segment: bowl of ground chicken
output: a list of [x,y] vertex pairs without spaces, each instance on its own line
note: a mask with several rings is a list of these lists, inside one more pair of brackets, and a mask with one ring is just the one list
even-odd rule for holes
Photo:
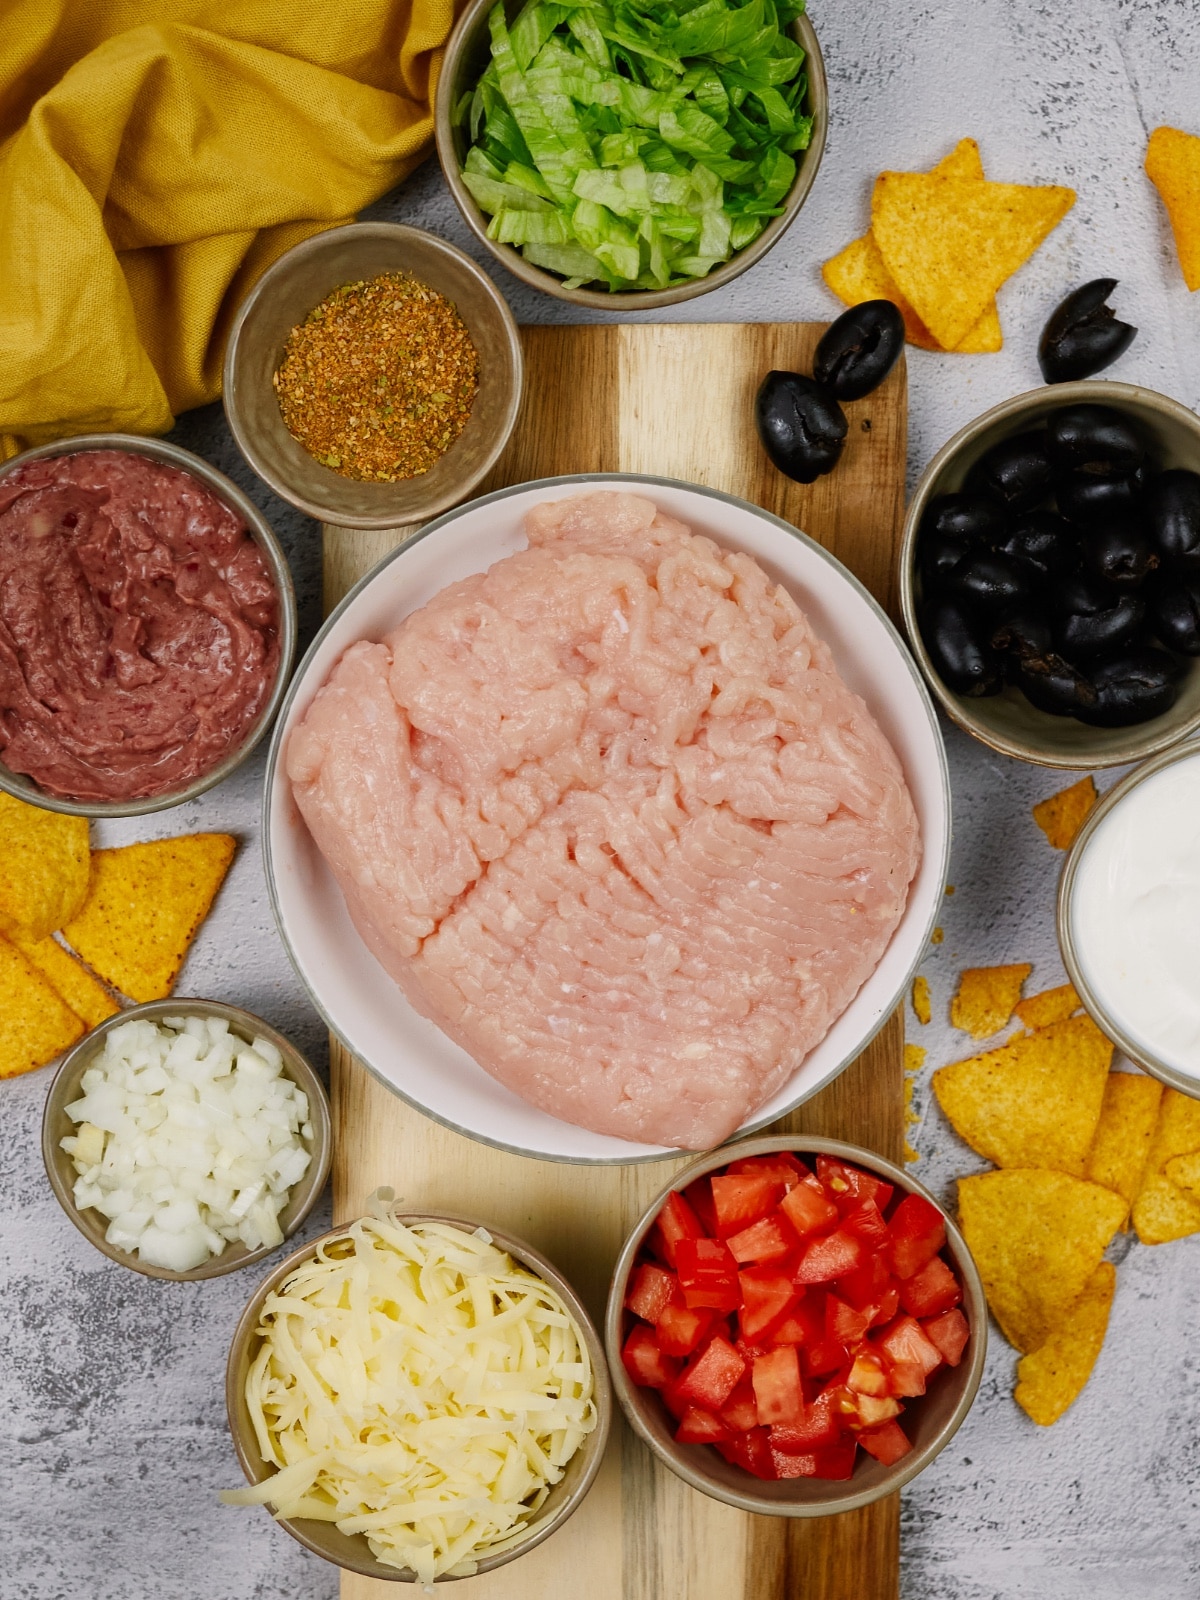
[[361,223],[321,233],[290,250],[264,274],[243,304],[227,347],[223,396],[230,429],[250,465],[281,497],[326,524],[369,529],[419,523],[463,500],[495,464],[516,422],[524,368],[517,328],[505,301],[485,272],[460,250],[421,230],[391,223]]

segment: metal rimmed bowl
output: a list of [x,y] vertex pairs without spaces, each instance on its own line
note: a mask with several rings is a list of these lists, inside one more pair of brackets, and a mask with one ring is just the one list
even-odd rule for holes
[[[486,273],[462,251],[429,233],[405,225],[375,222],[349,225],[318,234],[289,250],[267,270],[243,302],[229,339],[224,368],[224,406],[232,434],[250,465],[280,496],[319,521],[352,528],[377,529],[422,522],[466,498],[496,462],[515,425],[522,391],[523,359],[518,329],[506,302]],[[405,272],[451,300],[465,324],[479,357],[479,388],[463,431],[427,473],[392,483],[358,481],[339,474],[310,455],[286,428],[273,384],[289,333],[338,286],[394,271]]]
[[[1129,1058],[1165,1084],[1193,1098],[1200,1098],[1200,1073],[1190,1072],[1169,1061],[1120,1006],[1102,995],[1089,975],[1085,955],[1087,931],[1079,925],[1085,914],[1077,909],[1080,873],[1089,849],[1126,800],[1150,781],[1184,761],[1200,762],[1200,740],[1191,740],[1162,753],[1137,768],[1110,789],[1088,815],[1069,852],[1060,877],[1056,913],[1058,939],[1066,972],[1085,1008],[1102,1032]],[[1188,882],[1179,883],[1179,893],[1187,895],[1193,892]]]
[[[559,1529],[582,1503],[592,1485],[604,1455],[612,1421],[612,1394],[602,1343],[583,1304],[567,1280],[549,1260],[530,1245],[481,1221],[434,1213],[396,1213],[397,1220],[407,1226],[425,1223],[442,1223],[470,1232],[482,1226],[497,1246],[559,1293],[582,1336],[592,1365],[597,1420],[529,1526],[527,1536],[511,1548],[479,1558],[479,1575],[501,1567],[534,1549]],[[316,1249],[346,1236],[346,1226],[336,1228],[286,1257],[257,1290],[241,1315],[233,1336],[226,1368],[226,1407],[234,1447],[248,1482],[258,1485],[276,1470],[262,1458],[245,1396],[246,1379],[261,1343],[257,1332],[263,1305],[297,1267],[312,1259]],[[347,1571],[384,1581],[416,1582],[416,1573],[377,1561],[363,1534],[345,1534],[331,1523],[317,1520],[276,1518],[279,1525],[308,1550]],[[437,1582],[458,1581],[447,1574]]]
[[[826,140],[828,96],[824,64],[817,38],[807,14],[800,14],[788,31],[804,50],[807,81],[805,112],[814,119],[808,150],[797,153],[797,173],[779,216],[773,217],[755,240],[705,277],[659,290],[612,291],[565,287],[565,279],[531,264],[518,250],[488,237],[488,220],[461,179],[461,170],[468,146],[462,129],[455,121],[455,111],[465,94],[473,89],[490,58],[488,16],[496,0],[474,0],[462,14],[446,46],[435,105],[435,127],[438,153],[445,178],[460,212],[480,243],[513,275],[530,286],[568,303],[621,313],[672,306],[724,286],[762,259],[790,227],[807,199],[817,175]],[[510,22],[521,9],[522,0],[504,0]]]
[[1116,728],[1091,727],[1070,717],[1055,717],[1034,707],[1013,686],[992,697],[970,698],[954,693],[940,678],[925,647],[918,623],[922,587],[915,563],[918,532],[927,504],[937,495],[959,491],[976,459],[1001,440],[1040,424],[1052,411],[1084,402],[1116,408],[1131,417],[1164,468],[1182,467],[1200,471],[1200,416],[1169,397],[1139,386],[1100,379],[1047,386],[1012,398],[972,421],[940,450],[921,477],[906,516],[900,560],[901,603],[905,627],[921,669],[945,711],[957,725],[1000,754],[1058,769],[1106,768],[1146,759],[1200,729],[1200,659],[1190,659],[1175,705],[1162,716],[1138,725]]
[[35,447],[0,465],[0,482],[19,467],[38,459],[101,450],[137,454],[188,473],[241,518],[266,560],[278,598],[279,665],[271,694],[258,717],[235,748],[218,764],[183,788],[158,796],[124,801],[82,801],[49,794],[30,777],[10,771],[0,756],[0,789],[14,797],[56,812],[93,818],[138,816],[165,810],[194,799],[226,778],[251,754],[273,722],[288,685],[296,647],[297,625],[296,601],[288,561],[271,528],[259,509],[232,481],[200,457],[165,440],[117,433],[86,435]]
[[278,1220],[285,1239],[293,1235],[311,1212],[328,1179],[332,1154],[332,1126],[328,1098],[322,1082],[309,1062],[284,1036],[256,1015],[222,1001],[170,997],[125,1009],[90,1031],[64,1058],[50,1086],[44,1109],[41,1138],[43,1160],[51,1188],[67,1216],[90,1243],[110,1260],[152,1278],[174,1281],[199,1281],[221,1276],[262,1260],[279,1247],[271,1244],[250,1251],[240,1240],[196,1268],[181,1272],[142,1262],[139,1256],[110,1244],[105,1236],[109,1221],[93,1208],[79,1210],[72,1195],[77,1176],[72,1159],[61,1147],[61,1139],[78,1131],[65,1108],[80,1097],[81,1078],[103,1047],[106,1035],[128,1021],[194,1017],[224,1019],[232,1032],[249,1043],[257,1035],[274,1044],[281,1054],[284,1072],[307,1096],[313,1136],[305,1141],[312,1158],[306,1173],[291,1189],[287,1203]]
[[[869,1150],[841,1142],[788,1134],[744,1141],[710,1154],[679,1172],[648,1208],[627,1239],[615,1267],[605,1320],[605,1339],[616,1396],[632,1428],[666,1467],[698,1491],[750,1513],[801,1518],[831,1515],[858,1509],[898,1490],[925,1469],[951,1440],[972,1406],[983,1374],[987,1344],[988,1311],[978,1271],[957,1226],[932,1194],[904,1170]],[[906,1402],[900,1420],[913,1449],[896,1464],[887,1467],[861,1450],[852,1475],[847,1481],[810,1478],[764,1481],[726,1460],[711,1446],[676,1443],[669,1414],[657,1391],[635,1385],[626,1373],[621,1354],[631,1315],[624,1306],[629,1276],[642,1243],[668,1195],[739,1158],[786,1150],[805,1158],[823,1154],[860,1167],[894,1185],[898,1192],[922,1196],[942,1213],[946,1226],[946,1248],[963,1288],[962,1310],[970,1326],[970,1340],[959,1366],[937,1371],[925,1396]]]

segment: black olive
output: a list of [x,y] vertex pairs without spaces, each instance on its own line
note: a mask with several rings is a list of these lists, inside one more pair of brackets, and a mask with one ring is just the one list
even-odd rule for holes
[[1092,675],[1097,698],[1094,705],[1082,707],[1077,714],[1081,720],[1095,726],[1120,727],[1143,722],[1163,714],[1173,706],[1177,697],[1179,673],[1176,663],[1164,652],[1144,647],[1096,668]]
[[1011,523],[1008,533],[996,546],[997,551],[1048,578],[1061,576],[1072,570],[1079,560],[1081,547],[1077,532],[1058,514],[1046,510],[1023,513]]
[[1145,448],[1137,432],[1123,414],[1111,407],[1089,404],[1064,407],[1052,413],[1047,420],[1047,441],[1050,457],[1056,468],[1062,471],[1088,472],[1104,476],[1128,476],[1145,460]]
[[1138,587],[1159,564],[1159,557],[1132,524],[1107,524],[1090,532],[1084,546],[1088,564],[1098,577],[1117,588],[1126,589]]
[[1086,378],[1110,365],[1127,349],[1137,332],[1136,328],[1115,318],[1113,310],[1104,303],[1116,287],[1118,279],[1097,279],[1084,284],[1065,298],[1047,321],[1039,342],[1038,359],[1044,379],[1049,384]]
[[1146,481],[1145,467],[1141,467],[1128,476],[1112,477],[1095,476],[1087,473],[1071,474],[1059,479],[1056,486],[1056,498],[1059,511],[1069,520],[1082,526],[1113,522],[1126,518],[1137,509],[1142,498]]
[[1032,605],[1026,604],[1015,610],[994,626],[990,639],[991,647],[1014,656],[1019,662],[1049,655],[1053,649],[1051,624],[1046,613]]
[[923,609],[920,625],[921,634],[936,671],[949,688],[959,694],[975,698],[997,694],[1003,685],[998,656],[982,639],[965,607],[952,600],[938,600]]
[[1017,681],[1026,698],[1037,708],[1053,715],[1062,716],[1080,715],[1083,709],[1096,704],[1097,694],[1091,682],[1078,668],[1057,654],[1050,653],[1043,656],[1032,658],[1021,663]]
[[991,448],[973,464],[965,483],[968,492],[989,495],[1010,511],[1031,510],[1051,490],[1052,470],[1044,434],[1040,432],[1027,432],[1003,440]]
[[818,343],[813,366],[814,378],[838,400],[852,401],[862,398],[876,388],[888,375],[904,348],[905,326],[901,313],[891,301],[878,299],[859,304],[846,311],[831,324]]
[[983,552],[971,555],[956,567],[950,581],[953,592],[961,601],[980,613],[995,616],[1013,609],[1028,596],[1030,587],[1028,572],[1017,563],[1003,556]]
[[1162,644],[1185,655],[1200,656],[1200,578],[1180,578],[1172,575],[1157,580],[1151,592],[1149,602],[1149,618]]
[[1144,513],[1148,537],[1168,565],[1192,576],[1200,576],[1200,474],[1184,469],[1172,469],[1162,473],[1151,486],[1145,498]]
[[773,464],[784,474],[801,483],[810,483],[834,468],[842,451],[848,425],[839,403],[813,379],[798,373],[774,370],[766,375],[756,396],[756,420],[760,438]]
[[918,546],[919,565],[928,595],[939,592],[959,563],[970,553],[971,547],[966,540],[953,535],[935,532],[921,535]]
[[1056,645],[1068,657],[1088,657],[1129,644],[1142,623],[1146,612],[1144,601],[1136,594],[1116,594],[1094,579],[1081,575],[1072,575],[1059,581],[1053,593]]
[[929,503],[923,516],[921,525],[922,533],[936,533],[947,534],[983,545],[992,545],[1003,536],[1007,525],[1005,514],[995,501],[984,496],[959,493],[937,496]]

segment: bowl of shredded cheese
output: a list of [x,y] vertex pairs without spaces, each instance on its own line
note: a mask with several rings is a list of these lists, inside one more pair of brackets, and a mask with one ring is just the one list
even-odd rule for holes
[[234,1335],[227,1368],[226,1399],[233,1442],[249,1486],[221,1494],[226,1504],[269,1506],[279,1524],[308,1549],[346,1570],[377,1579],[428,1584],[483,1574],[529,1551],[559,1528],[585,1498],[603,1457],[611,1420],[611,1395],[602,1344],[579,1297],[552,1264],[523,1241],[461,1218],[398,1212],[389,1190],[378,1190],[369,1215],[324,1235],[282,1261],[249,1302]]

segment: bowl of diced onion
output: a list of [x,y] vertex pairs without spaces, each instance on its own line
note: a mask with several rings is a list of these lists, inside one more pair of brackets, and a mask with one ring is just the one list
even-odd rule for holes
[[216,1001],[170,998],[123,1010],[93,1030],[65,1057],[51,1086],[43,1115],[42,1151],[52,1189],[72,1223],[109,1259],[154,1278],[189,1281],[215,1277],[262,1260],[299,1229],[325,1186],[331,1161],[332,1131],[327,1095],[317,1073],[291,1043],[263,1020],[235,1006]]
[[277,1523],[306,1548],[341,1568],[370,1578],[427,1585],[486,1573],[529,1552],[562,1526],[587,1495],[604,1455],[613,1410],[603,1345],[581,1301],[557,1269],[527,1243],[467,1219],[398,1211],[389,1190],[378,1190],[371,1200],[372,1214],[333,1230],[282,1261],[253,1295],[234,1333],[226,1373],[226,1403],[233,1442],[249,1486],[220,1495],[229,1506],[269,1506]]

